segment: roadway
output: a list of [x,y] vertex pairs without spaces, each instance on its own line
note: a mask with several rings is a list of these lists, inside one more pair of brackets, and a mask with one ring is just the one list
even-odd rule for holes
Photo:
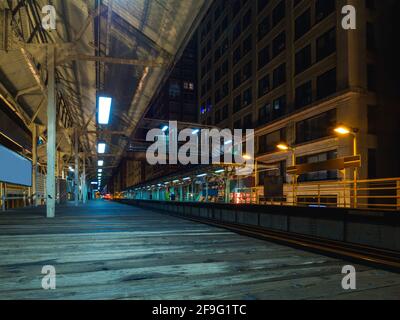
[[[229,231],[151,211],[116,203],[101,201],[94,201],[77,208],[69,205],[58,207],[55,219],[45,219],[45,208],[14,210],[0,214],[0,299],[214,299],[239,299],[248,300],[271,299],[400,299],[400,275],[355,264],[357,272],[357,290],[347,291],[342,289],[342,267],[352,263],[236,234]],[[43,290],[41,269],[45,265],[53,265],[56,270],[56,290]]]

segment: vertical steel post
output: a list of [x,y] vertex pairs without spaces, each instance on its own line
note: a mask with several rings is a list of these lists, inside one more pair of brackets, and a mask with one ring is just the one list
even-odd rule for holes
[[75,206],[79,206],[79,141],[78,132],[77,128],[75,128],[74,133],[74,144],[75,162],[74,181],[74,200]]
[[33,124],[32,137],[32,204],[35,208],[36,207],[38,206],[38,199],[37,180],[37,150],[38,128],[36,124]]
[[47,218],[55,218],[55,203],[56,197],[55,174],[56,148],[56,107],[55,84],[55,47],[49,44],[47,48],[48,52],[47,62],[48,74],[48,94],[47,117],[47,166],[46,189],[46,200]]
[[83,160],[83,168],[82,181],[82,185],[83,203],[86,204],[87,202],[87,196],[86,179],[86,158],[84,155]]

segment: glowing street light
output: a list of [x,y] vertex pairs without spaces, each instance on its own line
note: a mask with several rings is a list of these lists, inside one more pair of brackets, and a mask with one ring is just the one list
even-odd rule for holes
[[282,151],[287,151],[291,149],[288,145],[284,143],[281,143],[277,145],[277,148]]
[[99,154],[103,154],[105,153],[106,145],[104,142],[99,142],[98,145],[98,152]]
[[111,110],[112,98],[108,97],[102,97],[102,96],[98,98],[98,123],[102,125],[106,125],[109,123],[110,115]]
[[245,160],[252,160],[253,158],[253,157],[247,154],[245,154],[241,157]]
[[348,135],[352,133],[350,129],[346,127],[342,126],[340,126],[334,129],[334,130],[337,134],[342,135]]

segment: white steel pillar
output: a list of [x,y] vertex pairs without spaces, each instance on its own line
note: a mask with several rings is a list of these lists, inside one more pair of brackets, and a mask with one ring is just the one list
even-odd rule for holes
[[55,84],[55,47],[51,45],[48,45],[48,55],[47,59],[48,61],[47,65],[48,71],[48,94],[47,117],[47,166],[46,189],[46,200],[47,218],[55,218],[55,206],[56,196],[55,175],[56,149],[56,107]]
[[36,124],[33,124],[32,137],[32,204],[35,208],[36,207],[38,206],[38,202],[37,177],[37,146],[38,132],[38,128]]
[[75,162],[74,181],[74,198],[75,206],[79,206],[79,142],[78,131],[76,128],[74,131],[74,144]]
[[83,165],[82,182],[82,195],[83,203],[86,204],[87,202],[87,195],[86,178],[86,158],[87,157],[83,156]]

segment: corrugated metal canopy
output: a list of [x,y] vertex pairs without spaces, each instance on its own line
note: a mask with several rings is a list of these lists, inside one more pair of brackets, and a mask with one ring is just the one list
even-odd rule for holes
[[[126,138],[131,136],[145,113],[153,96],[163,81],[189,39],[196,26],[212,2],[207,0],[109,0],[99,1],[61,0],[51,1],[57,12],[57,29],[49,32],[35,26],[40,26],[41,8],[49,3],[45,0],[31,1],[9,1],[1,3],[4,20],[4,9],[8,10],[7,32],[3,32],[3,44],[8,51],[0,51],[0,93],[17,109],[28,126],[32,121],[42,125],[47,124],[46,110],[47,52],[45,44],[51,43],[58,44],[56,48],[58,62],[56,79],[59,98],[58,113],[59,117],[58,144],[60,149],[67,154],[71,152],[71,128],[78,127],[90,132],[80,135],[81,151],[96,157],[96,143],[98,139],[106,140],[110,146],[108,152],[116,156],[107,158],[108,166],[117,165],[127,142]],[[114,99],[111,121],[110,125],[103,129],[125,133],[124,136],[98,132],[95,114],[97,92],[111,95]],[[104,57],[125,59],[106,64]],[[156,67],[146,61],[155,62],[163,66]],[[44,159],[44,148],[40,155]],[[133,60],[145,63],[134,63]]]

